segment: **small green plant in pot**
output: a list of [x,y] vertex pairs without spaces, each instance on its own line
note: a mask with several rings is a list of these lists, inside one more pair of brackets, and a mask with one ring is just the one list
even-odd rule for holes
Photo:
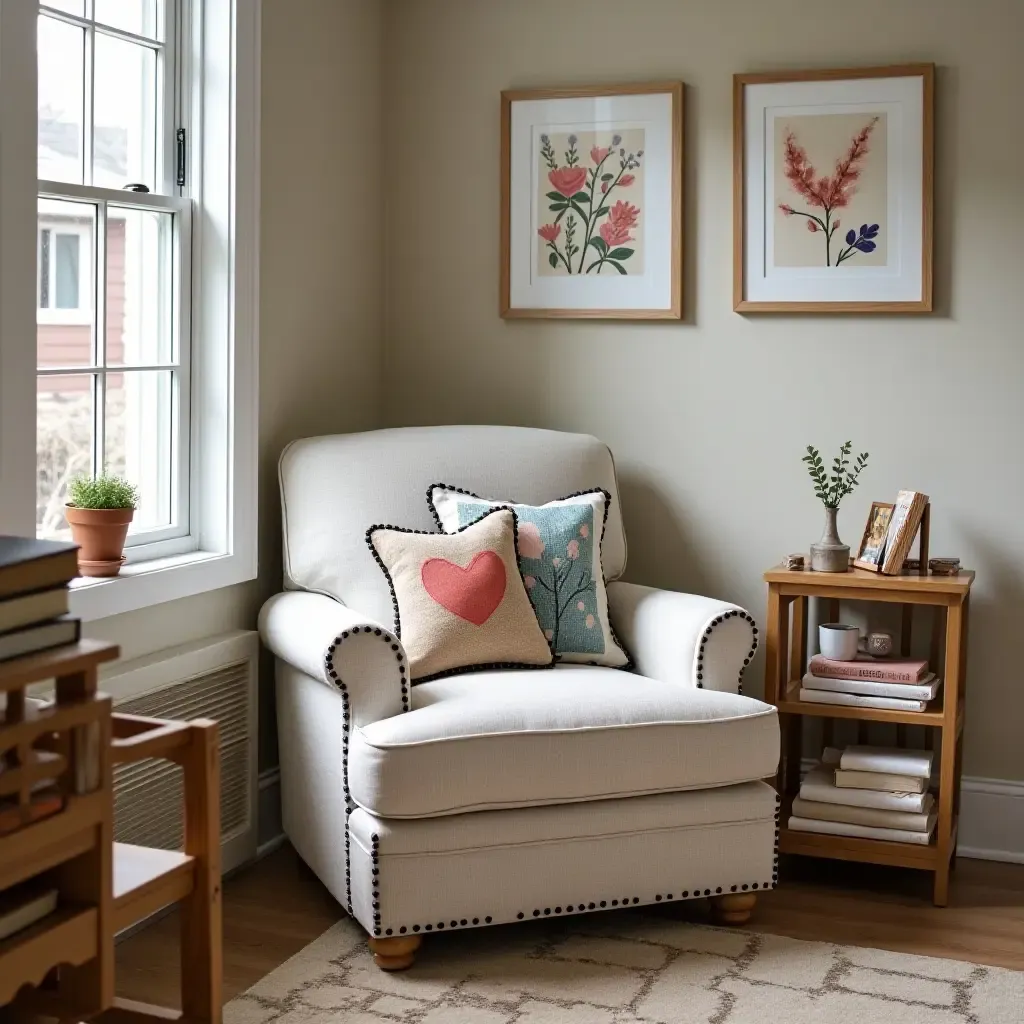
[[117,576],[124,560],[123,551],[127,533],[139,500],[138,488],[120,477],[104,475],[95,478],[82,475],[71,480],[68,487],[68,501],[65,507],[65,517],[71,529],[73,539],[79,546],[79,569],[82,576],[95,577]]
[[814,493],[823,503],[826,513],[825,528],[820,542],[811,545],[811,570],[824,572],[846,572],[849,568],[850,547],[842,543],[837,532],[837,514],[842,499],[851,493],[858,484],[859,476],[867,464],[869,454],[865,452],[858,455],[851,470],[852,441],[848,441],[842,445],[838,456],[834,458],[831,473],[827,473],[818,450],[809,444],[803,458],[814,486]]

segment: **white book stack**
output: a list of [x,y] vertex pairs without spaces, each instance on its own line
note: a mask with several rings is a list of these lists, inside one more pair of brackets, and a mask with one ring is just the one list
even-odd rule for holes
[[937,695],[942,682],[932,672],[924,676],[920,683],[904,683],[859,679],[821,677],[807,671],[801,682],[800,699],[807,702],[878,708],[919,712],[926,710],[929,702]]
[[788,827],[795,831],[823,833],[923,845],[928,844],[936,822],[935,800],[928,789],[933,757],[932,752],[862,746],[852,746],[842,750],[826,747],[820,763],[805,776],[798,796],[794,801]]

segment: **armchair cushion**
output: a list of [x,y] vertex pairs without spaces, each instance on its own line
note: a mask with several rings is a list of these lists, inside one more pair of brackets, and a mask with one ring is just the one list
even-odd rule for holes
[[601,665],[618,668],[627,667],[631,661],[618,642],[610,626],[602,553],[605,526],[612,498],[609,493],[599,487],[537,506],[482,498],[466,490],[437,483],[427,490],[427,500],[440,530],[452,534],[494,508],[505,505],[513,508],[517,516],[520,569],[539,622],[559,661]]
[[412,711],[354,730],[349,749],[349,791],[355,803],[381,817],[416,818],[475,811],[607,799],[729,785],[764,778],[777,770],[779,733],[775,708],[745,696],[676,686],[602,667],[562,666],[550,672],[483,672],[431,681],[412,689]]
[[535,616],[518,567],[515,512],[508,508],[496,508],[452,534],[430,534],[391,527],[372,527],[366,538],[389,582],[395,605],[395,629],[408,652],[412,680],[423,680],[460,670],[507,667],[545,667],[553,664],[553,655]]

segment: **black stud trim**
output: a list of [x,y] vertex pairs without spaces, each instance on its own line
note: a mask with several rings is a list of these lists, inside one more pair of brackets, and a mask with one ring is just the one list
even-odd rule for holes
[[715,627],[724,621],[737,616],[748,622],[752,629],[752,641],[751,646],[741,666],[737,683],[737,693],[742,694],[742,686],[744,671],[754,656],[758,643],[758,631],[753,617],[743,609],[733,608],[717,616],[711,620],[702,633],[698,648],[696,672],[697,687],[703,689],[705,649]]
[[[604,496],[604,505],[600,540],[598,548],[602,577],[607,587],[603,564],[603,544],[612,498],[611,492],[602,487],[593,487],[566,495],[545,504],[550,504],[556,501],[567,501],[574,498],[585,497],[600,493]],[[492,499],[484,498],[466,489],[442,483],[436,483],[429,486],[426,493],[427,503],[439,532],[446,533],[434,502],[434,490],[444,490],[464,495],[473,499],[490,504]],[[632,671],[635,667],[635,661],[631,653],[617,635],[611,621],[608,613],[608,627],[612,640],[619,648],[626,658],[626,664],[622,667],[621,671]],[[508,504],[532,508],[542,507],[520,502],[512,502]],[[596,661],[588,664],[597,665]]]
[[[371,553],[385,577],[391,594],[394,614],[394,633],[401,639],[401,621],[398,599],[391,574],[373,543],[373,536],[376,532],[385,530],[397,533],[436,536],[428,531],[399,527],[388,524],[377,524],[366,530],[365,539]],[[439,678],[479,671],[550,669],[555,666],[555,657],[551,652],[551,660],[539,665],[514,662],[499,662],[462,666],[418,678],[412,681],[412,686]],[[488,516],[503,511],[510,511],[513,517],[513,542],[517,565],[519,564],[518,520],[514,509],[507,505],[500,505],[492,508],[477,519],[459,528],[455,533],[460,533],[479,523]],[[400,652],[395,659],[401,664],[403,660]],[[403,700],[407,699],[403,690]]]

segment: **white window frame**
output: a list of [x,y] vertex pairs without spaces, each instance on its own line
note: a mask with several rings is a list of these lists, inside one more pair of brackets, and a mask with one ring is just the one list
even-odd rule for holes
[[[192,16],[178,40],[195,92],[184,120],[189,139],[187,174],[195,204],[192,223],[191,394],[188,428],[190,471],[189,551],[129,562],[116,579],[74,582],[71,611],[89,621],[255,579],[257,494],[259,170],[259,54],[260,0],[192,0]],[[24,253],[36,248],[36,5],[16,0],[0,0],[0,531],[33,536],[35,517],[36,270]],[[118,204],[129,205],[132,197],[151,202],[159,197],[115,192]]]
[[[51,221],[40,220],[37,233],[37,323],[52,325],[90,326],[92,319],[90,292],[93,286],[90,245],[92,234],[92,226],[64,223],[55,215]],[[45,307],[41,306],[43,270],[42,260],[42,233],[45,229],[51,235],[47,288],[49,298],[54,299],[56,295],[56,253],[55,236],[76,236],[78,240],[79,260],[78,305],[72,308],[59,308],[52,305]]]

